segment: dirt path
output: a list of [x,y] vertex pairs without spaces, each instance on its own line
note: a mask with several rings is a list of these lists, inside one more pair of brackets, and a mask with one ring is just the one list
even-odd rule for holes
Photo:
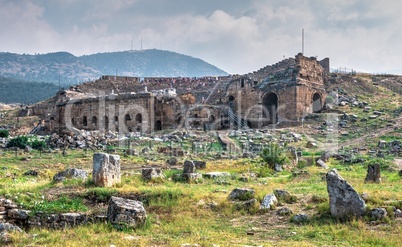
[[394,126],[381,128],[376,130],[375,132],[368,132],[365,134],[359,137],[349,141],[340,143],[335,143],[330,145],[322,143],[321,144],[320,146],[326,150],[332,151],[336,150],[341,146],[348,146],[352,145],[359,144],[359,143],[364,144],[367,138],[374,139],[376,138],[384,135],[395,130],[395,128],[400,128],[402,125],[402,117],[395,119],[396,123]]

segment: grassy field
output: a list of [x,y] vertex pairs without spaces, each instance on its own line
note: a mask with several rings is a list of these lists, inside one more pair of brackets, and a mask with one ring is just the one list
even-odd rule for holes
[[[142,180],[139,169],[145,164],[143,158],[122,156],[122,166],[123,172],[122,183],[113,188],[97,188],[89,181],[75,180],[54,184],[51,180],[55,173],[69,167],[83,168],[91,172],[92,164],[92,152],[70,151],[66,157],[58,153],[40,155],[35,152],[16,156],[14,152],[3,152],[0,161],[0,194],[15,201],[24,208],[44,212],[86,212],[90,214],[105,214],[109,197],[113,195],[130,198],[138,198],[143,201],[148,214],[147,222],[144,228],[135,230],[118,230],[105,223],[100,223],[61,230],[31,229],[24,233],[12,233],[13,246],[111,246],[179,246],[186,243],[204,246],[374,246],[399,246],[402,227],[400,219],[393,219],[392,215],[381,222],[373,222],[367,217],[342,222],[331,218],[329,212],[328,196],[324,177],[326,170],[313,166],[307,166],[303,168],[305,172],[295,176],[289,171],[278,173],[268,173],[265,177],[255,176],[261,172],[261,163],[258,159],[218,160],[207,162],[207,168],[199,172],[218,171],[230,171],[231,177],[212,180],[205,179],[203,183],[193,184],[172,181],[172,176],[181,171],[165,168],[166,180],[159,182],[146,182]],[[397,172],[392,167],[392,163],[382,171],[382,184],[364,184],[366,169],[365,164],[345,165],[331,159],[329,166],[337,169],[344,178],[350,182],[359,193],[367,192],[370,198],[367,204],[369,208],[386,207],[390,213],[393,205],[401,206],[402,181]],[[236,187],[254,188],[256,192],[255,197],[260,203],[265,194],[273,193],[273,189],[284,189],[298,198],[296,202],[289,204],[282,202],[273,210],[262,212],[255,208],[247,210],[239,209],[227,199],[229,194]],[[291,208],[293,214],[306,213],[311,217],[310,222],[299,225],[291,222],[292,215],[280,216],[276,211],[283,207]],[[23,173],[32,169],[40,172],[38,177],[24,176]],[[243,176],[248,177],[248,182],[243,182],[238,179]]]

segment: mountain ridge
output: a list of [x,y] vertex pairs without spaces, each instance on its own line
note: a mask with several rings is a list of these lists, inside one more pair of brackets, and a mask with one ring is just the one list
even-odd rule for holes
[[228,75],[228,73],[198,58],[193,57],[174,52],[154,49],[136,50],[98,53],[88,55],[76,56],[68,52],[64,51],[33,55],[27,54],[20,54],[5,52],[0,52],[0,76],[14,78],[29,81],[49,82],[55,84],[68,85],[75,84],[96,79],[103,75],[135,76],[136,77],[192,77],[215,76],[223,76]]

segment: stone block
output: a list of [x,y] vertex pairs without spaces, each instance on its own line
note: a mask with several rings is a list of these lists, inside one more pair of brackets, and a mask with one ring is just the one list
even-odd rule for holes
[[186,173],[196,173],[196,167],[193,161],[186,160],[184,163],[183,173],[185,174]]
[[161,168],[143,168],[142,171],[142,178],[145,180],[164,179],[164,175]]
[[107,211],[107,216],[108,220],[111,224],[116,225],[122,227],[136,228],[144,225],[146,220],[147,216],[146,212],[143,206],[142,202],[133,200],[116,197],[112,196],[109,202],[109,205]]
[[365,177],[365,182],[368,183],[372,182],[373,183],[381,183],[381,168],[380,164],[370,164],[369,166],[368,164],[366,179]]
[[110,155],[106,153],[95,153],[93,156],[93,171],[92,175],[94,184],[98,186],[105,187],[111,187],[116,184],[121,182],[121,178],[120,155]]

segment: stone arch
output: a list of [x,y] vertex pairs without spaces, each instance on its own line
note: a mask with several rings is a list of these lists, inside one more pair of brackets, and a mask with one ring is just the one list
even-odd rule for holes
[[92,119],[91,123],[92,121],[92,126],[97,126],[98,125],[98,121],[96,116],[94,116],[93,115]]
[[183,120],[183,116],[182,115],[178,115],[178,117],[176,119],[176,124],[179,125],[181,124]]
[[142,123],[142,114],[140,113],[138,113],[135,118],[136,122],[138,123]]
[[82,124],[85,128],[88,124],[88,121],[86,116],[83,116]]
[[216,119],[217,118],[213,115],[210,115],[208,119],[209,124],[210,123],[214,123]]
[[320,93],[316,92],[312,95],[312,109],[314,113],[317,112],[321,111],[322,109],[322,98]]
[[262,101],[263,107],[265,110],[263,108],[262,114],[262,115],[265,120],[264,122],[267,124],[276,124],[278,121],[278,111],[277,113],[278,105],[278,97],[276,93],[272,92],[271,92],[264,95]]
[[125,116],[125,123],[127,123],[127,122],[132,120],[131,116],[129,116],[131,115],[127,113]]
[[155,130],[158,131],[162,130],[162,124],[160,120],[157,120],[155,123]]

